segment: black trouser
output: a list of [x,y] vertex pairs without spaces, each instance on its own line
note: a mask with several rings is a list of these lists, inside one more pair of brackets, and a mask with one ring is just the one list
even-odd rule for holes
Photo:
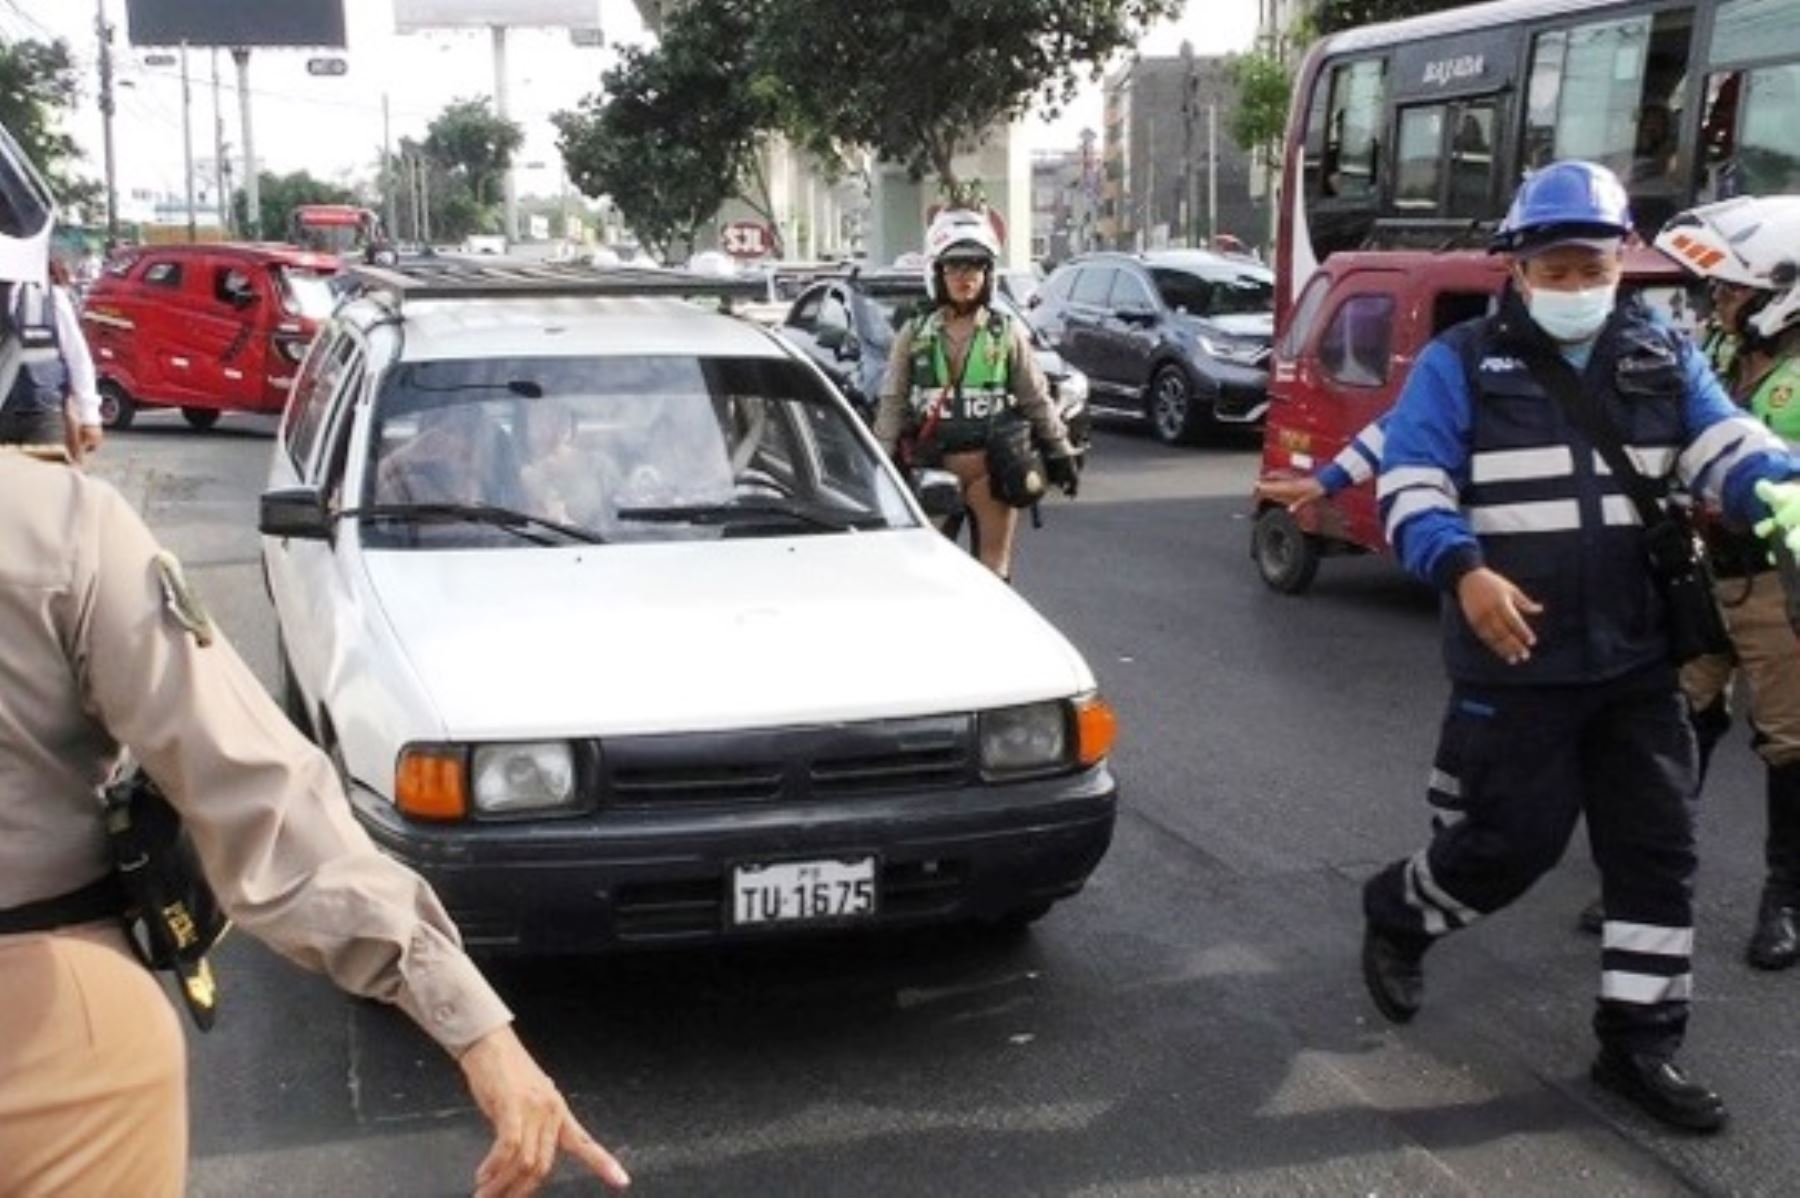
[[1428,847],[1380,872],[1365,887],[1364,905],[1371,924],[1400,939],[1423,943],[1509,905],[1560,859],[1579,817],[1586,813],[1593,856],[1602,873],[1605,911],[1601,995],[1593,1025],[1602,1042],[1635,1052],[1672,1053],[1682,1040],[1691,993],[1692,882],[1695,866],[1692,802],[1696,777],[1696,746],[1673,671],[1660,667],[1608,683],[1573,687],[1489,687],[1454,684],[1434,772],[1434,802],[1455,795],[1461,818],[1442,823]]
[[65,414],[59,410],[0,411],[0,444],[45,445],[64,445],[66,438]]

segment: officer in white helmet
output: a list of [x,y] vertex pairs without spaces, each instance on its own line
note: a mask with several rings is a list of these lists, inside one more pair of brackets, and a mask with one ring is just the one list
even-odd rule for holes
[[875,434],[883,449],[909,466],[942,467],[959,477],[975,528],[978,558],[1002,578],[1010,578],[1012,544],[1019,508],[1031,506],[1043,491],[1043,479],[1033,477],[1032,454],[1018,452],[1023,436],[1008,437],[1023,419],[1050,481],[1072,497],[1078,489],[1077,461],[1031,348],[1029,334],[1014,318],[990,308],[1001,247],[986,213],[954,208],[937,216],[926,233],[924,275],[934,309],[904,326],[893,347],[875,419]]
[[[1704,657],[1683,667],[1682,684],[1693,710],[1703,779],[1712,749],[1729,726],[1728,704],[1736,677],[1747,682],[1757,751],[1767,766],[1766,876],[1757,919],[1745,953],[1748,963],[1760,969],[1786,969],[1800,961],[1800,654],[1786,614],[1786,595],[1760,536],[1715,519],[1706,526],[1706,541],[1735,653]],[[1697,208],[1674,217],[1657,236],[1655,246],[1707,282],[1714,308],[1702,344],[1731,397],[1792,447],[1800,445],[1800,196],[1740,197]]]

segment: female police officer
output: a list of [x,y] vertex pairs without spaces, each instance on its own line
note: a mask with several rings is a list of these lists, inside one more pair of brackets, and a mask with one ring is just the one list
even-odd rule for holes
[[1030,423],[1052,481],[1073,497],[1079,482],[1074,455],[1025,331],[1005,314],[989,311],[1000,245],[985,215],[967,210],[951,210],[938,215],[927,232],[925,272],[928,292],[937,309],[924,318],[909,322],[894,342],[876,416],[875,434],[884,451],[893,454],[904,437],[915,445],[910,465],[941,466],[958,476],[975,525],[978,557],[997,574],[1009,579],[1016,510],[993,494],[986,445],[997,415],[1015,407]]
[[[65,466],[0,449],[0,816],[0,1194],[177,1196],[184,1187],[187,1121],[182,1037],[171,1006],[126,945],[111,880],[98,792],[127,746],[184,818],[218,898],[239,926],[349,991],[397,1004],[456,1058],[497,1139],[475,1175],[479,1194],[525,1194],[537,1189],[561,1148],[615,1187],[628,1182],[618,1163],[585,1133],[511,1029],[509,1012],[461,950],[455,928],[423,880],[378,853],[352,817],[331,764],[296,733],[205,615],[135,513],[113,489]],[[48,194],[0,128],[0,281],[42,283],[52,214]],[[0,330],[0,374],[18,354],[18,338]]]
[[1520,188],[1494,247],[1513,256],[1513,277],[1496,315],[1454,327],[1423,351],[1389,420],[1378,487],[1387,534],[1407,568],[1444,594],[1445,657],[1453,685],[1436,760],[1466,813],[1422,850],[1378,873],[1365,887],[1364,979],[1379,1010],[1395,1022],[1413,1018],[1422,1003],[1424,951],[1439,938],[1510,905],[1556,862],[1584,811],[1604,890],[1603,970],[1594,1027],[1602,1046],[1591,1076],[1661,1121],[1704,1132],[1724,1125],[1724,1103],[1672,1063],[1685,1031],[1691,992],[1694,744],[1674,670],[1669,609],[1651,575],[1644,526],[1617,473],[1603,467],[1584,428],[1611,422],[1640,473],[1664,486],[1671,476],[1745,526],[1766,515],[1756,484],[1800,475],[1797,462],[1764,425],[1735,409],[1698,352],[1635,302],[1617,303],[1622,239],[1632,230],[1623,186],[1603,166],[1564,160],[1531,175]]

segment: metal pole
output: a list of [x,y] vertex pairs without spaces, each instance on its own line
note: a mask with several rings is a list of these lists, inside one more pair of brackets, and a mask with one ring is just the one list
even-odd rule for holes
[[[506,26],[496,24],[492,29],[495,83],[496,113],[501,120],[506,120],[509,115],[506,46]],[[504,221],[503,228],[509,247],[519,239],[518,212],[513,174],[510,163],[503,173]]]
[[190,244],[197,241],[197,220],[195,208],[194,170],[192,146],[191,113],[191,94],[187,43],[183,41],[180,47],[180,62],[182,89],[182,113],[187,239]]
[[395,191],[395,181],[392,163],[391,146],[389,94],[384,90],[382,101],[383,123],[382,162],[380,177],[384,204],[384,218],[386,226],[386,237],[390,239],[399,237]]
[[105,14],[105,0],[96,0],[96,33],[99,41],[100,89],[100,106],[103,118],[103,153],[105,184],[107,247],[109,252],[118,242],[118,228],[113,123],[115,109],[112,66],[110,47],[112,31]]
[[225,150],[225,126],[222,105],[218,48],[213,46],[211,53],[213,114],[215,129],[215,169],[220,228],[222,236],[229,236],[231,225],[231,194],[229,184],[230,169]]
[[1217,104],[1208,104],[1208,233],[1209,243],[1217,234],[1217,212],[1218,208],[1217,173],[1218,164],[1217,143]]
[[252,240],[261,240],[264,235],[261,223],[260,198],[260,183],[254,147],[251,98],[249,86],[249,68],[250,50],[246,48],[234,48],[231,52],[237,71],[244,160],[244,188],[246,195],[246,224],[245,235]]
[[429,181],[428,164],[425,157],[422,153],[415,157],[415,165],[418,179],[419,217],[422,233],[422,241],[428,244],[431,238],[431,232],[429,208]]

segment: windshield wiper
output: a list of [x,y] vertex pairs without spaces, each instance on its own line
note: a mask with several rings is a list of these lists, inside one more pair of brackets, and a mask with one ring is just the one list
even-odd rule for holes
[[824,511],[783,500],[756,500],[725,503],[620,508],[615,515],[621,520],[660,523],[686,523],[706,525],[761,521],[773,519],[793,521],[835,532],[853,531],[861,528],[874,527],[878,517],[872,512],[855,515]]
[[480,524],[504,528],[524,536],[538,544],[547,545],[553,542],[529,534],[528,528],[548,529],[570,539],[589,544],[605,544],[607,538],[599,532],[509,508],[479,503],[452,503],[437,502],[411,504],[397,503],[370,505],[344,511],[339,516],[371,520],[446,521]]

